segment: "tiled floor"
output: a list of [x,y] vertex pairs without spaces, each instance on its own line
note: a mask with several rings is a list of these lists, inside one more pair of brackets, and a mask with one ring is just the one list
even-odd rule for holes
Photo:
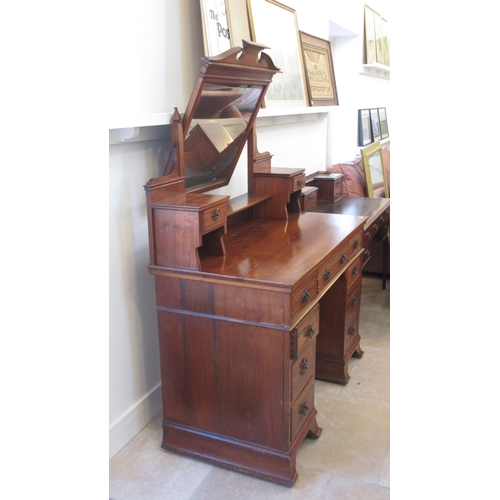
[[315,396],[318,413],[318,423],[324,431],[318,440],[304,440],[297,453],[298,480],[292,488],[262,480],[164,450],[160,447],[162,435],[160,414],[110,461],[110,484],[109,497],[113,500],[180,500],[259,499],[342,500],[346,499],[381,500],[390,498],[389,449],[390,400],[389,379],[390,337],[390,280],[387,281],[386,290],[382,290],[380,277],[364,275],[363,280],[360,326],[361,345],[365,355],[360,359],[351,359],[349,369],[351,379],[345,386],[319,381],[315,381]]

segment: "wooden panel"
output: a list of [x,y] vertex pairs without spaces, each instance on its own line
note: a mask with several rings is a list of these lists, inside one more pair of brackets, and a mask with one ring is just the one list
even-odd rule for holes
[[306,349],[319,332],[319,324],[320,308],[318,303],[307,314],[293,330],[294,339],[292,345],[291,359],[296,360],[305,348]]
[[274,447],[285,448],[282,431],[284,420],[284,389],[283,382],[284,372],[283,345],[288,336],[288,332],[241,324],[236,327],[231,322],[217,321],[217,394],[219,403],[217,410],[220,432],[236,438],[269,445]]
[[290,418],[291,418],[291,440],[295,439],[301,430],[303,426],[307,421],[310,414],[314,409],[314,379],[311,379],[302,392],[297,398],[292,406]]

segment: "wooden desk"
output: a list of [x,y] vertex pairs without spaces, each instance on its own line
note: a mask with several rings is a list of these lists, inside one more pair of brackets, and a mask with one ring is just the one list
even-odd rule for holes
[[[330,326],[320,327],[320,318],[335,307],[338,294],[329,292],[351,267],[362,258],[363,218],[351,216],[307,212],[290,214],[288,220],[254,218],[232,225],[224,238],[226,254],[222,256],[200,255],[200,270],[187,270],[150,265],[149,269],[156,281],[164,418],[162,447],[288,485],[293,485],[297,477],[295,462],[298,446],[306,436],[316,438],[320,435],[314,404],[315,353],[317,337],[328,336]],[[359,347],[359,335],[349,335],[353,348]],[[161,236],[158,232],[155,239],[161,244]]]

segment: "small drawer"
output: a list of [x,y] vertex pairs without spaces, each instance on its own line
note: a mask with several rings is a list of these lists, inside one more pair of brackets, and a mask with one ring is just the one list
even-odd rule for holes
[[315,362],[316,356],[315,351],[316,341],[312,341],[308,344],[308,348],[298,358],[292,365],[291,372],[292,379],[291,384],[291,400],[293,403],[311,377],[314,378],[315,368]]
[[302,281],[296,288],[294,292],[292,292],[292,317],[295,317],[306,308],[310,306],[309,305],[315,298],[317,294],[317,277],[314,272],[314,275],[306,277],[308,278]]
[[343,176],[336,179],[335,178],[334,189],[334,201],[337,201],[343,198],[343,181],[342,183]]
[[305,173],[292,177],[292,188],[291,192],[295,192],[305,187],[306,186]]
[[315,338],[319,331],[319,304],[316,304],[311,310],[298,324],[292,331],[291,348],[291,359],[298,360],[298,358],[305,349],[307,349]]
[[349,243],[349,249],[348,257],[350,258],[358,252],[363,246],[363,232],[361,229],[358,231],[350,238]]
[[213,229],[222,225],[223,225],[226,220],[227,214],[226,204],[224,203],[202,211],[201,214],[201,232],[204,233],[208,232]]
[[301,210],[306,212],[309,211],[317,211],[317,194],[318,188],[314,187],[306,187],[302,189],[302,193],[300,199]]
[[318,290],[321,291],[331,282],[334,277],[347,262],[348,260],[348,247],[346,243],[345,245],[338,250],[332,257],[319,267],[318,272]]
[[362,255],[353,261],[349,266],[346,271],[346,275],[347,287],[348,289],[354,286],[355,282],[361,279],[362,271]]
[[359,319],[359,315],[356,311],[356,313],[350,315],[347,320],[345,324],[344,339],[344,352],[346,352],[348,348],[351,344],[353,340],[359,336],[358,327]]
[[292,410],[290,416],[290,438],[292,442],[302,429],[308,418],[314,409],[314,378],[312,378],[306,385],[303,390],[292,405]]

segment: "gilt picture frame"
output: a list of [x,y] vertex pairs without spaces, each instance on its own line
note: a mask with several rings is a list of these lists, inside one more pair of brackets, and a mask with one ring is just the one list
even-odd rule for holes
[[204,52],[206,57],[212,57],[220,54],[231,48],[230,32],[229,28],[228,11],[226,5],[226,0],[200,0],[204,46]]
[[331,47],[329,40],[325,40],[301,31],[299,31],[302,53],[304,71],[305,72],[309,106],[319,106],[338,105],[339,103],[336,85],[333,62]]
[[267,46],[266,52],[281,71],[274,76],[266,94],[264,106],[269,108],[306,107],[308,99],[300,46],[300,42],[296,11],[292,8],[274,0],[248,0],[248,12],[252,41]]

